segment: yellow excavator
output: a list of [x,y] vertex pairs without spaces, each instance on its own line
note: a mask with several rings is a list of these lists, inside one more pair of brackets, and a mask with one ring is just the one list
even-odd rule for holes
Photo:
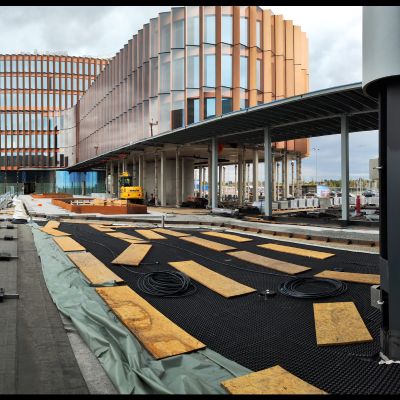
[[143,204],[144,200],[143,189],[141,186],[132,186],[132,176],[127,173],[129,172],[122,172],[119,179],[120,191],[120,199],[127,200],[131,203],[138,204]]

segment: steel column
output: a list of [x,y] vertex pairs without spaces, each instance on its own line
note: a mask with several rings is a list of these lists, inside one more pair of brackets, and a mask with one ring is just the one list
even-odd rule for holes
[[341,119],[341,166],[342,204],[342,220],[347,221],[349,220],[349,135],[348,116],[342,116]]
[[258,166],[259,168],[258,161],[258,150],[256,147],[253,151],[253,197],[253,201],[258,201],[259,196],[258,195]]
[[176,155],[175,164],[176,168],[175,175],[176,197],[176,207],[180,207],[181,201],[181,192],[180,173],[180,164],[179,149],[177,146],[176,151]]
[[212,188],[211,199],[211,204],[212,208],[218,208],[217,195],[218,186],[217,188],[218,180],[218,153],[217,142],[216,138],[212,138],[211,151],[211,167],[212,171],[211,176],[211,184]]
[[264,130],[264,177],[265,205],[265,209],[264,213],[266,217],[272,217],[272,163],[271,140],[271,136],[270,127],[265,127]]
[[161,206],[165,207],[167,205],[166,202],[166,155],[165,151],[161,151],[161,161],[160,176],[161,202]]

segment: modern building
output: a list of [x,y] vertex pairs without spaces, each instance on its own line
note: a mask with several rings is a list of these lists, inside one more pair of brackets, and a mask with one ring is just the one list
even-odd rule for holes
[[[150,20],[110,61],[74,107],[63,112],[60,141],[60,166],[74,170],[81,168],[102,168],[106,170],[107,192],[118,195],[117,175],[124,169],[132,170],[137,183],[144,186],[146,192],[158,198],[162,158],[165,157],[164,173],[174,175],[163,192],[161,203],[165,205],[179,204],[188,195],[193,194],[194,168],[204,177],[205,169],[210,164],[210,153],[208,144],[192,143],[188,146],[169,146],[167,136],[164,146],[156,147],[139,145],[144,140],[195,124],[225,114],[308,92],[308,39],[299,27],[268,10],[255,6],[187,6],[174,8]],[[301,158],[309,155],[309,139],[297,139],[274,144],[274,164],[280,162],[284,198],[289,194],[289,172],[291,159],[296,161],[296,183],[301,184]],[[258,149],[228,144],[220,147],[221,165],[238,164],[238,180],[239,202],[244,200],[245,165],[256,156]],[[124,147],[137,143],[137,149],[127,152]],[[108,156],[117,149],[122,149],[117,158]],[[175,180],[175,171],[181,169],[180,176]]]
[[63,163],[58,154],[58,137],[60,125],[59,119],[60,111],[74,106],[82,95],[89,87],[107,63],[107,60],[84,57],[73,57],[65,55],[11,54],[0,55],[0,188],[2,192],[12,189],[19,192],[48,191],[55,191],[56,171]]

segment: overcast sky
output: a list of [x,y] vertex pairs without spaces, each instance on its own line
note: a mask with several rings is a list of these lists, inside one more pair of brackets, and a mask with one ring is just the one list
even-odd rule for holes
[[[88,55],[98,57],[111,57],[146,23],[160,12],[169,10],[171,6],[50,6],[0,6],[0,53],[42,52],[66,52],[70,55]],[[285,19],[290,19],[307,33],[309,39],[310,91],[361,81],[362,6],[270,6],[274,14],[283,14]],[[378,138],[377,131],[365,133],[350,133],[350,177],[368,177],[368,160],[378,156]],[[340,137],[336,135],[311,139],[311,148],[318,148],[317,177],[340,178]],[[303,177],[311,178],[316,176],[316,151],[312,151],[310,157],[303,162]]]

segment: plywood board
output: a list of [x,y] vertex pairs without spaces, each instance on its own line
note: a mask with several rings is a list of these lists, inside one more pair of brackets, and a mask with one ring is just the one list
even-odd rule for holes
[[257,246],[268,249],[281,252],[291,254],[320,259],[326,259],[335,256],[335,254],[331,253],[305,249],[296,247],[282,245],[269,243],[267,244],[262,244]]
[[97,292],[120,320],[136,337],[153,356],[157,359],[163,358],[185,353],[204,348],[204,344],[190,335],[163,315],[139,295],[127,286],[115,286],[113,287],[96,288]]
[[332,303],[313,303],[317,345],[339,345],[372,341],[373,339],[363,321],[354,303],[352,302],[336,302]]
[[205,239],[192,236],[187,236],[189,237],[182,237],[179,239],[184,240],[201,246],[217,251],[225,251],[236,250],[236,248],[234,247],[215,242]]
[[167,239],[167,238],[151,230],[140,229],[136,229],[135,232],[136,232],[148,239],[152,240]]
[[236,251],[227,253],[229,255],[240,259],[244,261],[248,262],[278,271],[289,274],[295,274],[303,272],[311,269],[311,268],[270,258],[259,255],[251,252],[245,251]]
[[70,234],[68,233],[63,232],[53,228],[49,228],[43,227],[45,228],[41,228],[41,232],[42,231],[50,235],[58,237],[61,236],[70,236]]
[[219,294],[227,298],[249,293],[256,291],[256,289],[247,286],[235,281],[209,269],[198,263],[190,259],[189,261],[169,262],[170,265],[187,275],[191,278]]
[[221,382],[221,385],[231,394],[313,394],[325,394],[327,393],[315,387],[287,371],[278,365],[273,367]]
[[114,281],[118,283],[124,282],[120,277],[115,274],[93,255],[89,252],[78,252],[74,253],[67,253],[68,256],[72,261],[80,270],[87,279],[93,284],[101,284],[105,282]]
[[121,239],[130,243],[144,243],[146,242],[142,239],[122,232],[114,232],[112,233],[107,233],[107,235],[120,239]]
[[146,256],[152,247],[152,245],[148,244],[132,244],[127,248],[117,257],[111,262],[114,264],[121,264],[125,265],[138,266]]
[[190,234],[189,233],[185,233],[171,230],[170,229],[160,228],[154,228],[153,231],[164,234],[177,237],[181,237],[190,236]]
[[238,235],[231,234],[213,231],[207,231],[205,232],[201,232],[202,234],[210,236],[217,237],[237,242],[248,242],[253,240],[254,239],[242,237]]
[[322,278],[338,279],[339,280],[358,283],[362,283],[374,285],[380,285],[380,274],[369,274],[359,273],[343,272],[337,271],[325,270],[320,273],[315,275],[315,277]]
[[101,232],[115,232],[115,229],[112,229],[109,227],[98,224],[89,224],[89,226]]
[[57,244],[64,252],[75,251],[83,251],[86,249],[76,241],[70,237],[66,236],[64,237],[54,237],[53,239]]
[[50,228],[57,229],[59,227],[60,223],[59,221],[51,220],[52,221],[48,221],[44,227],[45,228]]

